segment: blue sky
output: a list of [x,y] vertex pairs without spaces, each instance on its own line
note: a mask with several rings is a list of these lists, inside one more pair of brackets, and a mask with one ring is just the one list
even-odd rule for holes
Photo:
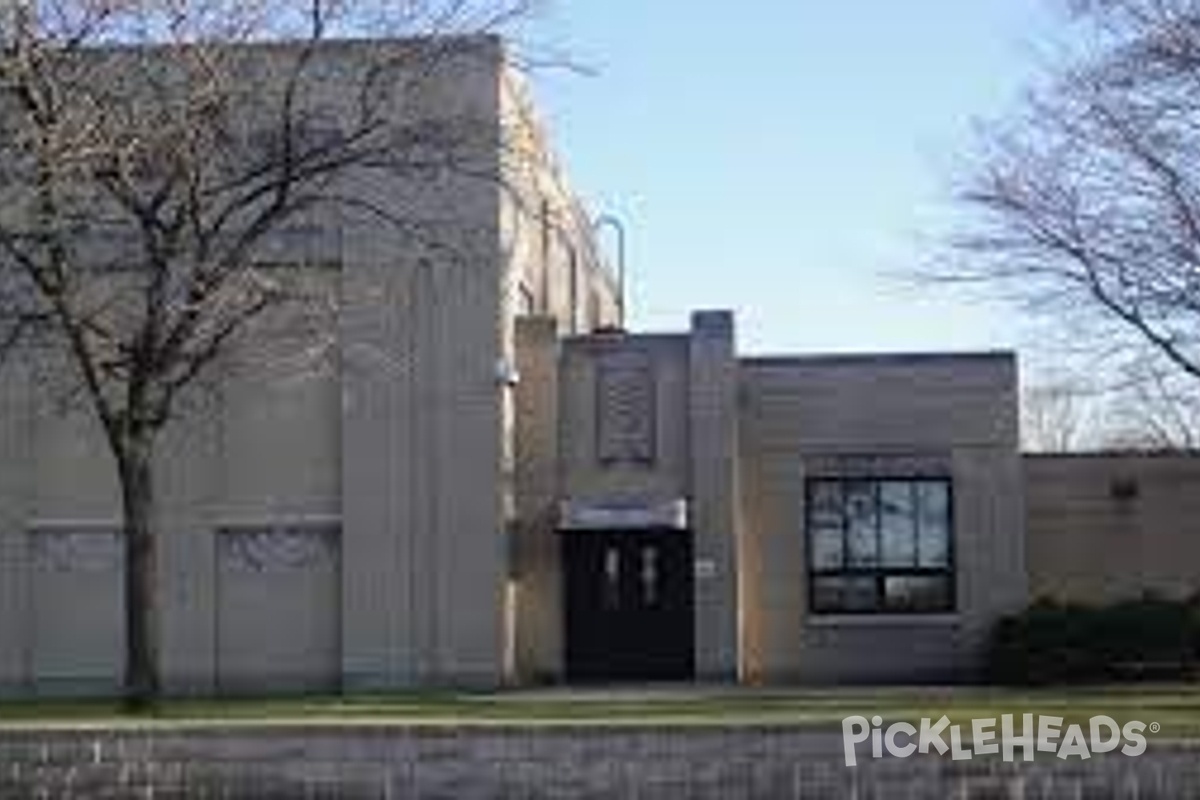
[[592,209],[620,215],[629,230],[631,326],[641,329],[678,329],[691,308],[728,307],[737,311],[742,352],[963,349],[1021,346],[1029,335],[1014,312],[912,284],[896,276],[916,266],[945,226],[951,180],[972,149],[974,120],[1004,113],[1045,62],[1044,36],[1064,23],[1051,0],[751,0],[743,3],[671,0],[631,2],[557,0],[533,25],[527,40],[536,48],[555,47],[598,71],[592,78],[557,70],[539,71],[534,80],[539,100],[573,184]]

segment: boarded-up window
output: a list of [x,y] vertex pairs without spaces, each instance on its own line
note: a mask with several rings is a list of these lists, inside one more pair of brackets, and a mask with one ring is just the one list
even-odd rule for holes
[[71,524],[35,526],[28,533],[29,560],[31,581],[31,669],[36,683],[53,693],[92,693],[113,691],[119,685],[124,646],[123,557],[122,538],[112,525]]
[[218,577],[218,688],[239,691],[324,690],[336,687],[340,670],[340,529],[336,523],[305,522],[265,526],[231,526],[217,532]]

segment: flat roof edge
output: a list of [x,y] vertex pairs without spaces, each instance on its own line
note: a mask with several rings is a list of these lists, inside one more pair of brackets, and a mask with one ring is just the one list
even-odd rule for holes
[[1022,451],[1020,454],[1023,459],[1034,460],[1078,460],[1118,458],[1146,459],[1163,458],[1200,458],[1200,449],[1164,449],[1106,449],[1086,451],[1052,452]]
[[[406,32],[393,34],[365,35],[340,34],[321,39],[314,44],[319,53],[337,50],[432,47],[452,44],[469,45],[486,49],[502,58],[509,43],[509,38],[497,31],[473,30],[437,32]],[[177,42],[102,42],[82,47],[79,52],[85,54],[154,54],[197,47],[203,47],[219,50],[273,51],[296,50],[313,46],[313,41],[298,37],[264,37],[224,42],[181,43]]]
[[562,335],[561,340],[564,346],[580,346],[618,344],[636,344],[640,342],[667,342],[686,343],[689,339],[688,333],[659,332],[637,333],[614,331],[612,332],[598,332]]
[[1015,362],[1018,356],[1014,350],[987,350],[983,351],[910,352],[828,353],[785,355],[739,356],[739,363],[749,366],[797,366],[831,364],[870,364],[874,363],[891,364],[924,363],[946,361],[998,361]]

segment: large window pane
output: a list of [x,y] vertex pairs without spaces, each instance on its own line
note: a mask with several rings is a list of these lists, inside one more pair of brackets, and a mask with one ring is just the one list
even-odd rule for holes
[[880,524],[882,555],[882,563],[884,567],[912,567],[916,565],[916,526],[913,485],[911,482],[887,481],[880,484]]
[[843,545],[843,530],[839,528],[820,528],[813,530],[810,540],[811,546],[812,568],[818,570],[840,569],[844,566]]
[[952,608],[950,593],[951,583],[947,575],[913,575],[901,576],[897,575],[885,577],[885,606],[888,611],[901,612],[932,611],[947,610]]
[[872,577],[832,577],[818,576],[813,579],[813,610],[819,612],[857,612],[878,610],[879,600],[877,593],[878,582]]
[[845,512],[847,516],[847,532],[848,566],[860,568],[876,566],[879,562],[878,545],[878,526],[875,483],[867,481],[850,481],[845,486]]
[[831,481],[819,481],[811,484],[809,499],[810,503],[809,514],[810,549],[812,561],[811,568],[820,570],[839,569],[844,566],[843,542],[844,538],[844,518],[842,504],[842,490],[839,482]]
[[809,493],[810,506],[808,510],[810,523],[819,527],[841,527],[843,520],[842,485],[840,481],[820,480],[811,482]]
[[919,524],[918,561],[919,566],[929,568],[940,568],[948,566],[950,529],[949,490],[948,484],[941,482],[926,481],[918,484],[918,520]]

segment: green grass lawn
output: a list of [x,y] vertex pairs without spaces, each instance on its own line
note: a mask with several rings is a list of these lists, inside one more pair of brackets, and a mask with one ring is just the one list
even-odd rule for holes
[[554,725],[786,725],[837,729],[846,715],[881,715],[887,722],[904,720],[916,724],[924,717],[949,716],[953,722],[1023,713],[1063,716],[1068,722],[1084,722],[1093,715],[1106,714],[1121,724],[1134,719],[1163,726],[1152,738],[1200,738],[1200,685],[1143,685],[1135,686],[1016,690],[993,688],[905,688],[770,689],[690,687],[676,689],[540,690],[488,693],[411,693],[293,698],[263,698],[167,701],[152,713],[129,717],[112,701],[15,701],[0,704],[0,727],[122,725],[202,726],[232,724],[401,724],[424,725],[501,724]]

